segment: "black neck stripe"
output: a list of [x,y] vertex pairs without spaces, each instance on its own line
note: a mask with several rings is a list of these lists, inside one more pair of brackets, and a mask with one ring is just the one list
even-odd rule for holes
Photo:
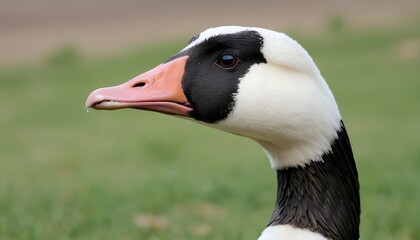
[[331,151],[323,155],[323,161],[312,162],[308,165],[304,167],[289,168],[277,171],[278,188],[277,199],[275,209],[268,225],[289,224],[299,228],[305,228],[318,233],[332,240],[355,240],[359,238],[360,204],[358,175],[349,140],[343,124],[341,129],[338,133],[338,138],[333,142]]

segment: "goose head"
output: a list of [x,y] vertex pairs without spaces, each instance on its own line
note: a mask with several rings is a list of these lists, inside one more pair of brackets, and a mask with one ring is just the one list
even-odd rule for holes
[[[284,174],[291,169],[300,169],[304,171],[312,166],[325,165],[325,157],[334,152],[334,143],[341,140],[343,134],[347,138],[338,108],[332,93],[311,57],[301,45],[285,34],[265,29],[252,27],[226,26],[209,29],[193,37],[185,48],[162,64],[118,86],[98,89],[91,93],[86,102],[86,107],[102,110],[111,110],[125,108],[130,108],[160,112],[191,120],[221,130],[253,139],[259,143],[268,155],[271,165],[283,181]],[[314,226],[316,222],[311,225],[301,225],[277,220],[274,213],[271,222],[260,239],[277,239],[280,235],[292,240],[290,229],[301,229],[300,233],[305,234],[307,230],[312,237],[304,239],[335,239],[334,233],[326,233]],[[358,191],[357,173],[354,167],[351,172],[353,178],[350,191]],[[358,235],[358,212],[352,217],[357,224],[351,236]],[[358,211],[358,192],[354,197],[355,204],[348,207]],[[276,203],[276,211],[283,203]],[[351,155],[350,165],[355,164]],[[283,193],[279,189],[278,198]]]
[[188,46],[163,64],[148,72],[140,75],[126,83],[116,87],[99,89],[92,93],[87,100],[86,106],[97,109],[136,108],[183,116],[215,128],[254,139],[261,144],[268,154],[273,168],[276,169],[298,165],[302,166],[311,161],[320,160],[323,153],[329,150],[331,141],[340,127],[341,117],[332,94],[311,57],[298,43],[285,34],[259,28],[232,27],[210,28],[191,39]]

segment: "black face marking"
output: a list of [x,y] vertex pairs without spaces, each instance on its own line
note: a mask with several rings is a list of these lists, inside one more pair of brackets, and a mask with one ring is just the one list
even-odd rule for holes
[[198,34],[194,36],[189,40],[188,44],[190,44],[199,38],[200,34]]
[[342,127],[338,134],[338,138],[333,142],[331,152],[327,153],[323,156],[323,162],[314,162],[304,167],[289,168],[277,171],[278,186],[276,206],[270,221],[268,225],[289,224],[299,228],[306,228],[312,231],[317,232],[332,240],[359,240],[360,203],[358,175],[349,140],[344,126],[342,122]]
[[[182,82],[182,87],[187,98],[194,108],[190,115],[195,119],[209,123],[215,123],[227,118],[234,106],[234,96],[238,89],[238,85],[241,77],[247,73],[250,66],[260,63],[267,63],[261,51],[263,43],[263,38],[255,31],[244,31],[240,33],[219,35],[210,38],[174,56],[170,60],[183,56],[188,55],[189,57],[186,63],[185,71]],[[225,69],[217,65],[217,60],[224,53],[230,53],[237,57],[238,62],[233,68]]]

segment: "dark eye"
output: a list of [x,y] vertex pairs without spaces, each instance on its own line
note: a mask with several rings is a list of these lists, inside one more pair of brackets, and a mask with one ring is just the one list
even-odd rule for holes
[[216,63],[223,68],[228,69],[234,68],[237,64],[238,63],[238,59],[234,55],[229,53],[225,53],[225,54],[220,55]]

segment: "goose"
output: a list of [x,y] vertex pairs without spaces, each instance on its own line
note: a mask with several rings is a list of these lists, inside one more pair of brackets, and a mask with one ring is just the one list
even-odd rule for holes
[[268,157],[271,166],[277,175],[277,196],[272,215],[267,226],[262,232],[258,240],[327,240],[353,240],[359,238],[360,204],[358,174],[347,132],[334,97],[331,91],[316,65],[308,53],[301,45],[286,34],[262,28],[234,26],[222,26],[208,29],[192,37],[186,47],[160,65],[118,86],[97,89],[90,94],[86,101],[86,107],[101,110],[111,110],[128,108],[159,112],[194,121],[223,131],[250,138],[259,143]]

